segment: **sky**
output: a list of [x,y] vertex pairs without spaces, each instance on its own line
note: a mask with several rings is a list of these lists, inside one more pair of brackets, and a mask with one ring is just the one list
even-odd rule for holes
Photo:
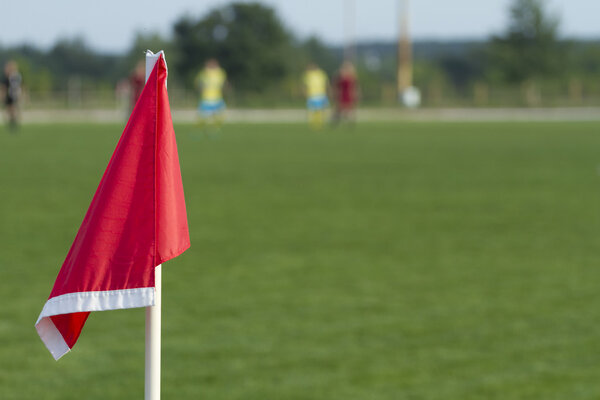
[[[43,1],[35,0],[3,0],[1,9],[4,16],[0,25],[0,45],[5,46],[26,43],[47,49],[58,39],[80,36],[94,49],[105,52],[123,52],[129,48],[137,32],[147,33],[158,32],[166,36],[170,35],[173,23],[184,15],[199,18],[212,8],[228,4],[228,0],[177,0],[155,1],[123,0],[102,0],[98,1],[64,0]],[[344,4],[355,4],[353,36],[358,40],[391,40],[396,36],[398,0],[265,0],[260,2],[273,7],[291,31],[302,39],[314,34],[330,44],[342,44],[346,38],[343,14]],[[411,32],[415,39],[430,39],[445,40],[461,38],[482,39],[501,31],[507,24],[507,10],[512,0],[410,0]],[[600,0],[546,0],[550,10],[561,16],[561,35],[571,37],[600,38],[600,25],[597,20],[600,13]]]

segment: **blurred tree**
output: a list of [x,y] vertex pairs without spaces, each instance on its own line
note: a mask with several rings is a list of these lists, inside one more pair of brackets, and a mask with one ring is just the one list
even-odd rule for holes
[[296,65],[298,70],[304,70],[309,62],[314,62],[320,67],[331,77],[339,67],[341,63],[341,56],[334,53],[331,48],[326,46],[317,36],[311,36],[299,45],[299,48],[302,54],[302,58]]
[[85,78],[96,80],[102,80],[112,75],[115,64],[116,56],[103,55],[96,52],[89,48],[82,38],[75,38],[73,39],[62,39],[57,42],[47,55],[47,65],[51,72],[56,76],[59,83],[64,84],[70,76],[76,75]]
[[21,75],[22,73],[24,87],[29,91],[38,94],[48,94],[52,88],[52,77],[48,69],[41,65],[33,66],[31,60],[20,55],[15,58],[18,64]]
[[545,9],[546,0],[514,0],[510,10],[510,21],[507,31],[502,35],[493,37],[490,46],[490,76],[495,76],[507,82],[518,83],[533,79],[559,75],[565,59],[565,48],[558,38],[559,19]]
[[600,73],[600,41],[592,41],[588,42],[582,42],[572,45],[573,53],[571,59],[574,69],[580,74],[589,75],[593,75],[597,78]]
[[118,77],[119,61],[121,57],[117,55],[102,54],[88,47],[82,38],[61,39],[49,50],[45,51],[29,45],[23,45],[5,49],[0,49],[0,65],[4,65],[8,59],[15,59],[22,65],[24,80],[28,90],[35,92],[47,92],[53,89],[65,88],[70,77],[77,76],[81,78],[89,84],[94,86],[103,85],[109,85]]
[[440,66],[439,62],[434,60],[430,61],[426,60],[416,60],[414,67],[414,85],[421,89],[425,104],[435,106],[441,104],[444,98],[445,92],[448,92],[449,82],[450,81],[445,70]]
[[256,3],[233,3],[229,5],[212,11],[204,17],[196,21],[187,16],[177,21],[174,27],[174,44],[177,54],[177,61],[174,66],[190,85],[206,59],[213,57],[217,59],[227,72],[229,79],[237,89],[253,91],[259,91],[273,83],[281,82],[290,69],[294,55],[291,36],[286,30],[272,8]]
[[468,86],[471,81],[481,76],[483,72],[483,67],[479,62],[480,59],[476,57],[477,52],[473,50],[473,53],[468,55],[458,56],[447,55],[443,56],[437,61],[439,65],[445,72],[449,79],[455,87],[462,89]]

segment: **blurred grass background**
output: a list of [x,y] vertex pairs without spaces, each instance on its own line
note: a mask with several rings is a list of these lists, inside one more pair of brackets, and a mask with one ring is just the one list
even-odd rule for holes
[[[598,287],[599,261],[599,123],[361,123],[353,130],[309,131],[303,124],[228,125],[218,137],[203,137],[194,125],[176,125],[193,248],[163,268],[163,398],[258,399],[596,399],[600,396]],[[74,351],[55,363],[38,338],[33,326],[53,283],[123,127],[116,125],[25,125],[17,137],[0,130],[0,302],[0,399],[142,399],[144,372],[144,311],[139,309],[92,314]]]

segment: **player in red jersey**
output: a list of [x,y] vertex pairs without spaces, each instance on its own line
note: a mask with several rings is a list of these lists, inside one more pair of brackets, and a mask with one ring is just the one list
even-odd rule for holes
[[356,72],[353,64],[349,61],[344,61],[334,82],[335,111],[333,116],[332,123],[336,125],[343,120],[351,122],[355,122],[355,110],[359,95],[359,90]]
[[135,68],[129,77],[130,99],[130,113],[132,112],[139,97],[145,85],[145,66],[144,62],[139,61]]

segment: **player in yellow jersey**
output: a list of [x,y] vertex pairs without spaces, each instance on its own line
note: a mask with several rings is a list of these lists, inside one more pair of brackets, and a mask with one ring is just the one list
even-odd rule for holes
[[325,112],[329,104],[327,95],[329,83],[327,76],[324,71],[319,68],[315,63],[309,63],[303,77],[305,93],[307,98],[307,104],[309,123],[313,129],[318,129],[322,127],[325,119]]
[[195,81],[196,87],[200,90],[201,98],[198,108],[199,115],[202,124],[218,130],[223,122],[223,113],[225,109],[225,103],[223,99],[223,88],[226,82],[226,73],[220,66],[216,59],[212,58],[206,61],[205,66],[198,74]]

